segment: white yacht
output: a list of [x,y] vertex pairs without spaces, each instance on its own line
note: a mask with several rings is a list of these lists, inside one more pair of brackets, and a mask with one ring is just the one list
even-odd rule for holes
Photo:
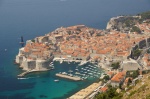
[[26,79],[30,79],[28,78],[16,78],[21,80]]
[[77,71],[78,71],[78,69],[74,69]]
[[58,82],[60,81],[57,79],[53,81]]
[[54,66],[50,66],[49,65],[50,69],[54,69]]
[[71,74],[67,74],[72,77],[74,75]]
[[74,71],[70,70],[67,72],[71,72],[70,73]]
[[74,73],[77,74],[81,74],[78,72]]
[[66,75],[67,73],[66,72],[62,72],[62,74]]

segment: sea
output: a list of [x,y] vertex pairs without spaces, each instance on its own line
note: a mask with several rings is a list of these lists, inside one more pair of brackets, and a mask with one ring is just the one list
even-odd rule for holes
[[[14,64],[15,57],[18,53],[18,49],[21,48],[20,41],[20,37],[23,36],[25,41],[30,39],[34,39],[35,37],[44,35],[62,26],[64,27],[76,25],[83,24],[89,27],[100,29],[105,29],[108,21],[112,17],[120,15],[134,15],[146,11],[150,11],[150,0],[90,0],[0,0],[0,99],[65,99],[81,89],[86,87],[94,82],[97,82],[99,77],[104,71],[104,70],[100,68],[95,64],[88,63],[82,66],[79,66],[79,63],[69,62],[71,63],[65,62],[61,63],[57,62],[52,63],[55,68],[56,69],[45,72],[37,72],[29,74],[22,78],[18,78],[17,75],[23,72],[19,67],[19,66]],[[80,76],[87,76],[87,79],[82,80],[77,82],[69,80],[56,77],[55,74],[60,72],[64,72],[69,73],[70,69],[74,75],[77,71]],[[59,80],[57,82],[54,80]]]

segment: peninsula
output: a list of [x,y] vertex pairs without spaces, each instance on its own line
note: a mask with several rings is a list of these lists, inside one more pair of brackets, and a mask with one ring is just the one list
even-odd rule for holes
[[[150,22],[148,19],[142,19],[142,15],[139,15],[135,16],[120,16],[113,18],[108,22],[107,28],[106,30],[102,30],[86,27],[88,26],[83,25],[79,25],[67,27],[61,27],[43,36],[37,37],[35,39],[31,40],[27,40],[26,43],[25,47],[20,48],[19,51],[18,55],[16,57],[16,63],[18,63],[23,70],[31,72],[34,71],[44,71],[49,70],[52,68],[48,65],[54,60],[58,60],[57,59],[61,60],[70,61],[78,61],[82,62],[86,61],[93,62],[98,62],[99,66],[100,66],[106,69],[109,69],[110,65],[111,64],[115,62],[121,62],[122,64],[126,64],[130,62],[134,64],[138,63],[137,62],[129,60],[129,58],[137,58],[137,56],[134,56],[134,52],[140,49],[148,48],[150,45],[150,26],[149,22]],[[134,20],[134,24],[131,24],[133,22],[126,22],[126,24],[122,24],[121,20],[127,20],[129,19]],[[135,66],[138,68],[144,68],[137,65]],[[127,68],[126,67],[122,67],[122,69],[126,70]],[[125,26],[129,27],[129,24],[131,28],[125,28]],[[150,67],[148,67],[146,65],[145,69]],[[146,63],[148,61],[145,61],[145,65]],[[121,65],[124,66],[126,65]]]

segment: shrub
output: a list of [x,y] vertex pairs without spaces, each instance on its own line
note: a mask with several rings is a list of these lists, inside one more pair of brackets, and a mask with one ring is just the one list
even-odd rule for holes
[[115,62],[117,63],[112,63],[111,65],[112,69],[118,69],[120,66],[119,62]]
[[141,33],[141,31],[137,26],[133,26],[131,32],[134,32]]
[[134,91],[130,91],[132,92],[129,94],[129,97],[133,95],[138,91],[135,90]]

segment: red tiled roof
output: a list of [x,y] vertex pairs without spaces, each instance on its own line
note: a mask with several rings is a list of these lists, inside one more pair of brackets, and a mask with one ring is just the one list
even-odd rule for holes
[[104,87],[99,90],[103,92],[107,91],[108,87]]
[[120,79],[124,79],[122,78],[124,77],[126,73],[124,72],[120,72],[113,76],[113,79],[112,77],[111,81],[120,82],[122,80]]

